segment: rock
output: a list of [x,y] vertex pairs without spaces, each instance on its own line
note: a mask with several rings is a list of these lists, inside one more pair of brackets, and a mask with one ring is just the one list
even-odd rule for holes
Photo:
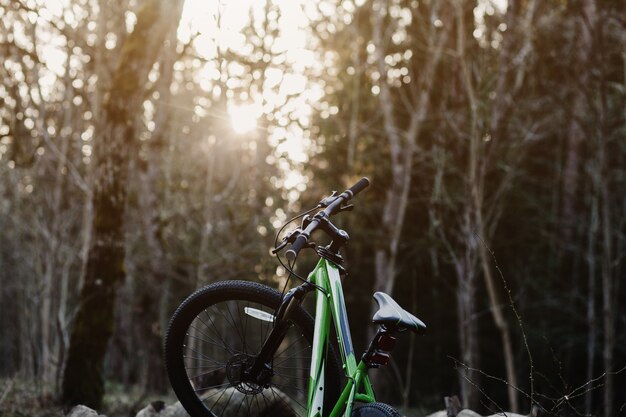
[[175,403],[166,407],[162,401],[158,401],[150,404],[136,414],[136,417],[189,417],[188,413],[184,409],[180,403],[180,402]]
[[507,412],[503,412],[505,413],[497,413],[486,417],[527,417],[528,417],[527,415],[523,415],[515,413]]
[[425,417],[447,417],[447,412],[446,410],[442,410],[431,414]]
[[[462,409],[455,417],[482,417],[481,415],[471,410],[467,409]],[[507,412],[500,413],[492,414],[485,417],[528,417],[527,415],[523,415],[515,413]],[[425,417],[447,417],[447,410],[443,410],[433,413]]]
[[[481,417],[483,416],[471,410],[467,409],[463,409],[458,412],[455,417]],[[531,417],[527,415],[523,415],[515,413],[507,412],[492,414],[485,417]],[[449,417],[449,410],[442,410],[431,414],[425,417]]]
[[83,405],[78,405],[74,407],[73,407],[66,416],[67,417],[107,417],[103,415],[100,415],[94,410],[90,408]]
[[160,417],[189,417],[188,413],[187,413],[180,402],[177,402],[173,404],[166,407],[157,415]]
[[[209,390],[201,396],[213,407],[213,411],[221,417],[232,417],[236,415],[245,415],[249,417],[295,417],[296,415],[291,409],[291,404],[287,396],[275,389],[271,393],[253,401],[248,400],[244,394],[234,388],[228,388],[224,390]],[[137,413],[135,417],[190,417],[179,401],[166,407],[162,402],[153,402]],[[96,417],[95,415],[91,416],[71,416],[74,417]]]
[[457,417],[482,417],[481,415],[471,410],[467,409],[462,409],[457,415]]
[[160,401],[155,401],[150,404],[154,410],[154,411],[158,413],[161,411],[165,408],[165,404],[164,401],[162,401],[158,400]]
[[462,409],[462,405],[460,399],[455,395],[451,396],[444,396],[444,403],[446,407],[446,411],[447,415],[446,417],[456,417]]
[[162,409],[161,410],[157,410],[158,407],[154,407],[153,403],[151,403],[139,411],[136,415],[136,417],[151,417],[158,416]]

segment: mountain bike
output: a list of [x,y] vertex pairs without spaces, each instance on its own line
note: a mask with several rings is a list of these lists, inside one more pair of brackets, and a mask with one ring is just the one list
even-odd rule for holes
[[[378,291],[374,296],[379,308],[371,320],[380,327],[369,346],[357,362],[353,347],[342,288],[341,278],[346,272],[340,251],[350,239],[348,233],[331,223],[331,216],[353,209],[353,205],[345,204],[370,184],[368,178],[363,178],[340,195],[335,192],[320,201],[317,206],[289,220],[277,233],[273,252],[291,276],[303,282],[285,294],[256,282],[228,280],[211,284],[194,292],[178,308],[172,318],[165,338],[165,361],[171,384],[182,405],[192,417],[279,416],[326,417],[395,417],[401,415],[388,405],[377,402],[368,374],[369,369],[388,364],[398,334],[406,331],[423,332],[426,328],[423,322],[402,308],[387,294]],[[293,270],[298,253],[305,248],[314,249],[321,259],[305,279]],[[321,230],[331,238],[330,244],[320,247],[310,240],[313,233]],[[314,319],[302,306],[303,301],[308,293],[316,293]],[[286,234],[278,245],[278,238],[287,224],[301,218],[301,226]],[[278,254],[288,246],[286,266]],[[331,321],[335,332],[331,333]]]

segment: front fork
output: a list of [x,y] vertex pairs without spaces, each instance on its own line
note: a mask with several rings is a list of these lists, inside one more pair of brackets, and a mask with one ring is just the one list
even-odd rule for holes
[[285,336],[292,325],[291,319],[291,315],[295,309],[301,305],[305,295],[316,288],[313,284],[305,283],[288,292],[283,299],[277,311],[274,321],[274,326],[268,337],[262,347],[252,366],[248,370],[244,371],[246,378],[266,387],[269,385],[272,374],[272,361]]

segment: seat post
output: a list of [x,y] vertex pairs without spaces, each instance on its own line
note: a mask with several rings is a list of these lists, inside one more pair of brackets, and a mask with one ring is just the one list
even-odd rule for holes
[[384,326],[380,326],[376,334],[370,343],[368,348],[365,352],[362,357],[363,362],[367,364],[369,368],[377,368],[383,365],[387,365],[390,358],[390,353],[395,346],[396,340],[391,331],[390,331]]

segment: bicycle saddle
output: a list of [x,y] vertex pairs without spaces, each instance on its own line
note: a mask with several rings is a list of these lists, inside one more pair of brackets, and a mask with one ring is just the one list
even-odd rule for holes
[[419,333],[425,332],[426,326],[421,320],[405,310],[390,296],[382,292],[376,292],[373,296],[379,306],[379,310],[373,316],[373,323],[385,326],[389,330],[401,332],[406,330],[410,330]]

